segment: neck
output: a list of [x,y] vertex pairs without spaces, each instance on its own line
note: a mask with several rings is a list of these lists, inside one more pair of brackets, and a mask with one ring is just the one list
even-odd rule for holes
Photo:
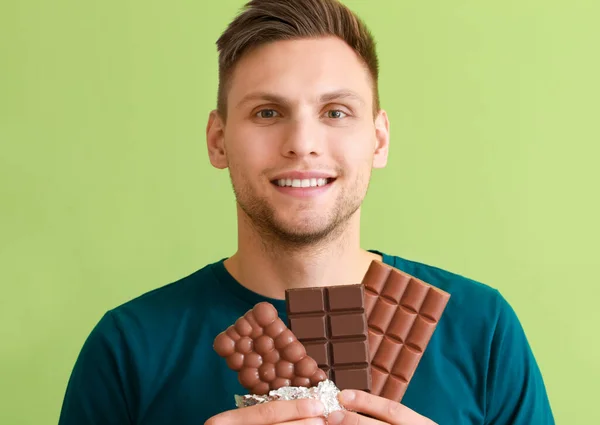
[[307,246],[290,248],[284,242],[271,238],[267,241],[256,228],[248,223],[248,219],[243,212],[238,212],[238,251],[225,261],[225,267],[238,282],[252,291],[264,296],[277,299],[284,299],[286,289],[351,284],[356,284],[361,282],[372,260],[382,258],[378,255],[360,248],[360,208],[349,220],[340,232],[327,240]]

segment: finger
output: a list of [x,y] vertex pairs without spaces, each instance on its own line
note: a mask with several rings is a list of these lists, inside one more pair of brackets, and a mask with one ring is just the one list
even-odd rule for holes
[[376,419],[362,415],[357,413],[346,411],[335,411],[330,414],[327,419],[327,424],[330,425],[385,425],[385,423]]
[[367,393],[363,391],[353,390],[345,390],[340,393],[339,398],[342,405],[347,409],[366,414],[381,421],[395,425],[435,425],[435,423],[410,409],[397,402]]
[[320,401],[309,399],[274,401],[253,406],[227,411],[213,417],[206,422],[205,425],[269,425],[278,424],[311,418],[315,418],[322,415],[324,411],[324,406]]
[[327,425],[324,418],[320,417],[315,417],[317,418],[310,418],[294,421],[277,424],[275,425]]

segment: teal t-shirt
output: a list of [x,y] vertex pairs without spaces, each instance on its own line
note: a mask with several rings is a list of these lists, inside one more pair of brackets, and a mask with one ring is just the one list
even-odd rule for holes
[[[263,301],[271,302],[286,323],[285,301],[263,297],[243,287],[229,274],[222,260],[207,266],[185,278],[145,294],[106,313],[95,327],[84,344],[69,380],[58,425],[164,425],[168,424],[197,425],[218,413],[235,408],[234,395],[247,393],[237,380],[237,376],[214,351],[212,345],[214,338],[256,304]],[[384,262],[450,293],[451,298],[402,401],[404,405],[442,425],[492,424],[496,425],[555,424],[541,374],[516,314],[498,291],[480,283],[434,267],[381,253]]]

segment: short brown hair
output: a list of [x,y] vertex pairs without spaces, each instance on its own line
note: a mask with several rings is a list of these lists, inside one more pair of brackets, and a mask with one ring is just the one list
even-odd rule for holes
[[216,42],[219,53],[219,80],[217,109],[222,118],[226,121],[227,113],[227,93],[229,89],[230,81],[235,66],[245,52],[252,48],[274,41],[332,36],[338,37],[347,43],[365,63],[373,81],[373,110],[374,116],[379,111],[378,76],[378,62],[374,38],[362,20],[353,12],[337,0],[250,0]]

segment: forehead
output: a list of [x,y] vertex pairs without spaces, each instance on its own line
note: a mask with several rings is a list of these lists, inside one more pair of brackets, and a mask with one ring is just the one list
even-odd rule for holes
[[350,90],[362,97],[366,105],[371,105],[372,85],[370,74],[365,64],[352,48],[339,38],[329,37],[325,38],[276,41],[253,49],[244,55],[237,64],[232,75],[228,103],[234,106],[248,94],[254,92],[274,92],[293,101],[317,97],[325,93],[338,90]]

